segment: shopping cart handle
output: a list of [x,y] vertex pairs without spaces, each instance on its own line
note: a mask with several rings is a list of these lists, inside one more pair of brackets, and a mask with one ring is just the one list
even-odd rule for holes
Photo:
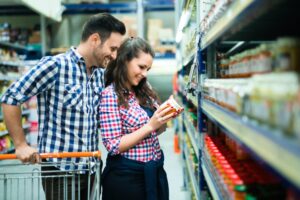
[[[39,154],[42,159],[47,158],[70,158],[87,157],[96,157],[100,158],[101,156],[101,152],[99,151],[96,151],[92,152],[67,152],[49,153],[41,153]],[[16,154],[0,154],[0,160],[14,159],[18,159],[17,158]]]

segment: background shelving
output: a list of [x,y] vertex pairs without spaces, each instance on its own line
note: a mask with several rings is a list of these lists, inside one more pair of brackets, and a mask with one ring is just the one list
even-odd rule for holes
[[[300,187],[300,177],[298,171],[300,164],[300,144],[295,141],[274,133],[274,130],[265,127],[261,127],[256,123],[246,119],[244,119],[229,111],[227,111],[212,103],[202,100],[202,107],[203,111],[211,120],[216,122],[227,134],[250,149],[255,156],[259,156],[262,161],[267,163],[278,171],[278,173],[283,175],[286,179],[296,185],[296,187]],[[287,162],[290,165],[286,165]]]
[[[230,151],[244,152],[246,160],[252,161],[237,161],[246,166],[252,163],[258,164],[257,170],[272,172],[268,178],[276,180],[275,188],[280,184],[285,187],[280,189],[280,199],[289,198],[300,198],[300,176],[296,173],[300,166],[299,132],[296,127],[298,121],[300,98],[299,81],[299,64],[300,56],[299,30],[296,23],[300,18],[299,10],[300,6],[299,1],[255,1],[251,0],[239,1],[208,1],[202,0],[198,2],[190,1],[184,1],[180,4],[176,4],[177,18],[179,24],[177,28],[177,53],[176,57],[180,92],[179,98],[184,105],[188,105],[188,100],[197,107],[197,115],[198,123],[196,131],[199,138],[198,144],[194,141],[193,147],[199,149],[199,187],[200,194],[206,194],[214,199],[234,199],[233,195],[237,192],[244,195],[242,199],[253,197],[261,194],[252,192],[251,186],[246,190],[222,184],[220,172],[216,173],[210,169],[221,170],[215,164],[214,158],[208,159],[206,153],[208,149],[204,140],[207,135],[216,138],[229,137],[231,142]],[[188,122],[184,121],[180,127],[183,132],[192,133]],[[196,7],[196,17],[185,12],[190,12],[193,3]],[[193,29],[195,24],[196,37],[192,37],[191,32],[187,31]],[[262,69],[254,69],[250,63],[257,61],[253,66],[265,67]],[[191,44],[195,46],[188,51],[184,50],[186,46]],[[283,67],[282,61],[285,52],[287,64]],[[209,127],[212,122],[215,124],[213,129]],[[260,73],[267,73],[270,75],[256,75]],[[184,116],[188,116],[189,112],[185,111]],[[270,85],[276,86],[278,90],[274,89]],[[190,40],[181,39],[185,37]],[[243,175],[239,174],[244,179]]]

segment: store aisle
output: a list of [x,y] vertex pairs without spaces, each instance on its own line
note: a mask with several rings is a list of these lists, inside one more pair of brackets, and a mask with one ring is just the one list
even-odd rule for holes
[[[175,154],[173,150],[173,140],[174,132],[173,128],[168,128],[163,134],[159,136],[160,144],[162,149],[163,149],[165,156],[165,169],[167,173],[168,179],[169,180],[170,200],[184,200],[188,199],[188,195],[187,192],[182,189],[183,183],[183,168],[182,163],[181,154]],[[102,144],[101,143],[100,147],[102,154],[103,161],[105,161],[107,154]]]
[[175,154],[173,149],[173,143],[174,129],[172,128],[168,128],[164,134],[163,134],[159,137],[161,146],[164,152],[165,156],[165,169],[167,173],[168,179],[169,180],[170,200],[184,200],[188,199],[188,196],[187,191],[183,191],[183,162],[181,156],[183,155],[179,154]]

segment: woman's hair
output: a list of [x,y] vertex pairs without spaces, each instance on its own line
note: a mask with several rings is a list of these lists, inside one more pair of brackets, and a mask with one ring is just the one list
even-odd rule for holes
[[122,35],[126,34],[126,29],[124,23],[118,20],[118,19],[107,13],[100,13],[102,14],[97,14],[90,17],[85,23],[83,27],[81,38],[81,41],[85,42],[91,34],[98,33],[100,37],[102,42],[105,42],[110,36],[112,32],[116,32],[121,34]]
[[[105,75],[105,86],[109,86],[112,82],[115,86],[115,90],[117,94],[119,106],[123,106],[128,107],[128,94],[129,96],[128,89],[125,85],[129,82],[128,77],[128,70],[127,65],[133,58],[138,58],[141,52],[149,54],[153,57],[155,56],[154,52],[150,45],[144,40],[140,38],[132,38],[132,37],[125,40],[121,45],[117,52],[117,56],[115,60],[110,62],[106,70]],[[136,96],[139,101],[140,105],[152,108],[153,100],[159,101],[157,94],[151,89],[148,83],[146,77],[140,81],[138,85],[132,88]]]

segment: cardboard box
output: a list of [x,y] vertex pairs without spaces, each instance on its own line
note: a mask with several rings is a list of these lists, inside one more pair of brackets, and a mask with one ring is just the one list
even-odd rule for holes
[[126,16],[121,17],[120,19],[125,25],[126,29],[126,33],[125,37],[137,37],[138,33],[137,32],[137,21],[136,17]]
[[33,43],[40,43],[41,42],[41,38],[40,31],[33,31],[35,32],[31,32],[33,33],[30,35],[28,43],[32,44]]
[[148,19],[148,26],[147,38],[151,46],[152,45],[154,47],[158,45],[159,43],[159,31],[162,29],[163,25],[163,21],[160,19]]

